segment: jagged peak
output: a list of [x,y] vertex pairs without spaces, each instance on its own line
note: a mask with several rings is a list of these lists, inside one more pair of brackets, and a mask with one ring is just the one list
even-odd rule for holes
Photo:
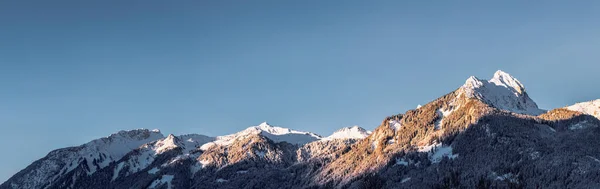
[[521,94],[525,92],[525,89],[523,85],[515,78],[509,74],[501,70],[497,70],[499,71],[496,71],[492,79],[488,80],[492,83],[496,84],[496,85],[505,87],[511,90],[517,94]]
[[147,138],[153,135],[158,135],[162,136],[162,133],[157,129],[150,130],[141,128],[141,129],[126,130],[122,130],[112,134],[107,137],[103,137],[106,138],[125,138],[136,139],[138,140]]
[[528,96],[522,83],[514,77],[507,73],[498,69],[490,80],[483,80],[473,76],[469,77],[461,88],[462,92],[466,94],[468,98],[476,98],[493,107],[500,109],[522,114],[537,115],[544,113],[545,111],[538,108],[537,104]]
[[494,84],[494,85],[503,87],[512,91],[515,93],[515,96],[521,95],[521,94],[525,93],[525,89],[521,82],[511,75],[501,70],[499,70],[494,73],[493,77],[489,80],[483,80],[478,78],[474,76],[470,76],[466,81],[463,87],[470,88],[478,88],[483,87],[487,84]]
[[170,134],[163,140],[168,141],[170,141],[172,143],[176,143],[180,142],[180,139],[176,136],[172,134]]
[[280,127],[274,126],[271,125],[266,122],[264,122],[256,126],[250,127],[247,129],[245,130],[258,130],[262,132],[266,132],[272,134],[279,135],[283,134],[294,133],[295,131],[291,129],[287,128]]
[[477,88],[482,86],[483,85],[483,81],[474,76],[470,76],[466,81],[464,85],[463,85],[464,87],[473,88]]
[[272,127],[269,123],[265,121],[265,122],[260,123],[258,126],[261,127]]
[[177,137],[172,134],[169,134],[167,137],[157,141],[156,142],[154,145],[156,154],[159,154],[164,152],[175,148],[184,146],[181,140]]

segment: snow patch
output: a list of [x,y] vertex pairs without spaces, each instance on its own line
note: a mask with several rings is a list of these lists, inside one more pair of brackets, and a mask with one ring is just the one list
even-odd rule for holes
[[389,120],[388,122],[390,127],[395,131],[398,131],[402,126],[402,125],[399,120]]
[[[506,181],[507,180],[512,183],[518,183],[518,181],[517,176],[511,173],[507,173],[502,175],[496,176],[496,180]],[[493,175],[497,175],[494,171]]]
[[190,154],[201,146],[210,142],[215,141],[215,137],[209,137],[204,135],[192,134],[188,134],[186,135],[181,135],[177,137],[182,140],[182,144],[184,149],[184,154]]
[[440,144],[435,143],[430,145],[424,146],[419,146],[417,151],[420,152],[429,152],[436,147],[438,147],[442,145]]
[[378,141],[376,140],[374,140],[371,145],[372,150],[373,150],[377,149],[378,145]]
[[248,170],[241,170],[236,172],[238,174],[244,174],[248,173]]
[[600,160],[592,156],[590,156],[588,155],[587,157],[599,163],[600,163]]
[[161,165],[161,167],[165,167],[173,165],[173,164],[187,159],[191,157],[190,156],[189,154],[182,154],[184,155],[179,155],[172,159],[168,162],[165,163]]
[[198,162],[190,166],[191,177],[193,178],[193,175],[199,171],[203,168],[202,164],[201,164]]
[[174,176],[175,175],[162,175],[161,179],[158,179],[152,182],[152,184],[148,187],[152,189],[158,187],[156,186],[160,186],[164,184],[167,184],[167,188],[170,189],[172,188],[171,181],[173,180]]
[[129,166],[128,173],[127,175],[138,172],[146,168],[150,165],[151,165],[154,160],[155,156],[155,151],[147,148],[151,148],[147,146],[144,148],[140,149],[140,153],[135,155],[130,156],[130,157],[131,158],[127,159],[127,163]]
[[395,139],[389,139],[387,142],[388,146],[389,145],[396,143]]
[[430,160],[435,163],[439,163],[443,158],[443,157],[447,157],[450,159],[454,159],[458,157],[458,154],[453,154],[452,151],[452,147],[450,146],[440,146],[442,147],[437,147],[434,153],[431,155]]
[[448,109],[444,109],[440,108],[441,109],[436,110],[436,114],[437,113],[439,118],[437,120],[435,123],[434,128],[434,130],[438,130],[442,128],[443,121],[445,117],[449,116],[455,109],[453,108]]
[[205,167],[210,164],[210,161],[206,160],[200,160],[193,164],[190,168],[192,175],[192,176],[199,171]]
[[529,155],[532,160],[535,160],[541,157],[540,152],[536,151],[532,152],[529,154]]
[[147,172],[150,174],[156,174],[159,170],[160,172],[160,169],[156,167],[153,168]]
[[220,178],[215,181],[219,183],[228,182],[228,180]]
[[120,162],[117,166],[114,171],[113,176],[111,181],[113,181],[117,179],[119,175],[119,174],[123,167],[125,162]]
[[586,120],[580,122],[569,126],[569,130],[575,130],[588,128],[597,126],[593,124],[591,124]]
[[405,178],[401,180],[401,183],[405,183],[411,180],[411,177],[407,177],[409,178]]
[[409,164],[410,163],[403,158],[396,158],[396,165],[408,166]]
[[255,151],[255,153],[258,157],[263,158],[265,157],[266,153],[265,151]]
[[453,154],[451,146],[445,146],[440,143],[436,143],[426,146],[419,147],[418,152],[427,152],[429,156],[430,161],[433,163],[438,163],[444,158],[442,157],[447,157],[450,159],[454,159],[458,157],[458,154]]

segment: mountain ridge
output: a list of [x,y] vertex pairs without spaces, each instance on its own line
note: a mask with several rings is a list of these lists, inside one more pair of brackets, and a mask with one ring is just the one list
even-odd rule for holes
[[[232,134],[214,137],[195,134],[165,136],[158,130],[139,129],[119,132],[83,145],[55,150],[18,173],[2,184],[0,188],[152,188],[156,187],[205,188],[235,188],[239,186],[251,186],[263,188],[275,188],[287,183],[293,183],[282,188],[304,188],[299,186],[310,186],[318,188],[373,188],[378,182],[403,188],[420,187],[443,188],[457,183],[445,183],[447,179],[466,184],[476,180],[435,172],[436,169],[469,171],[481,176],[480,181],[498,187],[517,185],[544,184],[515,176],[526,172],[512,172],[498,168],[502,163],[481,164],[478,156],[487,157],[493,153],[501,159],[520,158],[526,163],[547,157],[575,158],[555,151],[567,151],[586,158],[573,160],[593,167],[600,155],[594,148],[582,147],[588,150],[585,156],[575,149],[565,147],[555,141],[563,140],[570,144],[585,141],[596,146],[592,133],[599,133],[600,122],[597,118],[598,100],[580,103],[547,111],[539,109],[534,101],[529,97],[523,84],[511,75],[500,70],[488,81],[471,76],[457,89],[433,101],[401,114],[386,117],[376,129],[371,132],[357,126],[341,128],[326,138],[314,133],[273,126],[265,122]],[[520,151],[521,155],[496,154],[495,149],[500,148],[503,152]],[[515,141],[521,141],[526,146],[507,151]],[[430,181],[423,180],[424,173],[438,175]],[[593,174],[593,169],[561,165],[570,169],[584,169]],[[584,179],[576,183],[597,186]],[[52,170],[41,175],[37,174],[40,169]],[[520,136],[525,135],[536,139],[531,141]],[[547,182],[545,186],[554,186],[555,182]],[[536,169],[527,164],[522,164],[529,169]],[[483,143],[472,143],[468,141],[486,141]],[[388,181],[376,181],[381,177]],[[454,163],[465,166],[453,167]],[[119,144],[117,148],[110,144]],[[544,143],[556,144],[551,146]],[[525,169],[520,167],[513,170]]]

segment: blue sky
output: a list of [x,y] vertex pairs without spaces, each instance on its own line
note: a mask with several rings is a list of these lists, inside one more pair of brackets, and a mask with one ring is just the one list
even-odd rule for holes
[[302,1],[292,2],[270,1],[181,1],[177,3],[161,1],[0,1],[0,125],[2,133],[3,154],[0,158],[0,182],[53,149],[80,144],[124,129],[159,128],[166,134],[198,133],[213,136],[227,134],[266,121],[272,124],[327,135],[341,127],[357,125],[373,130],[387,115],[397,114],[426,103],[459,87],[471,75],[489,79],[496,70],[501,69],[518,78],[541,108],[549,109],[599,98],[600,64],[600,1],[510,1],[494,2],[472,1],[440,1],[427,3],[422,1]]

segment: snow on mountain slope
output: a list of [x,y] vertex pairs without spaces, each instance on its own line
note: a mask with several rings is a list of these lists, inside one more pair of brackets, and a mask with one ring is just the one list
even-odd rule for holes
[[203,145],[207,143],[215,141],[215,137],[211,137],[203,135],[197,134],[184,134],[186,135],[181,135],[176,137],[182,140],[183,147],[186,151],[183,153],[189,154],[190,152],[199,148]]
[[530,98],[526,92],[524,87],[517,79],[505,72],[498,70],[490,80],[482,80],[472,76],[468,78],[464,85],[461,87],[470,98],[476,98],[496,108],[513,112],[515,113],[531,115],[538,115],[544,113],[545,111],[538,108],[537,104]]
[[[124,167],[126,167],[124,175],[127,176],[145,169],[152,164],[157,156],[161,154],[176,148],[181,148],[183,156],[189,156],[191,151],[206,143],[214,140],[214,138],[202,135],[193,134],[183,135],[177,137],[171,134],[166,137],[143,145],[132,154],[128,156],[114,169],[113,180],[117,179]],[[186,157],[181,157],[177,159],[183,159]]]
[[323,138],[323,140],[343,139],[362,139],[367,137],[371,132],[366,130],[365,129],[358,126],[355,126],[351,127],[346,127],[338,130],[331,135],[327,137]]
[[305,162],[312,159],[317,158],[322,158],[335,157],[337,151],[344,149],[355,143],[361,139],[347,138],[329,139],[323,138],[325,139],[316,141],[306,144],[299,148],[296,152],[296,158],[298,162]]
[[155,152],[155,154],[160,154],[163,152],[179,147],[184,146],[182,141],[178,138],[171,134],[166,137],[166,138],[156,141],[152,147]]
[[600,99],[596,99],[598,100],[594,100],[586,102],[577,103],[571,106],[565,107],[569,110],[576,111],[591,115],[599,119],[600,119]]
[[45,157],[35,162],[30,166],[18,173],[19,176],[16,180],[10,179],[7,182],[11,183],[12,188],[40,188],[53,182],[62,176],[65,175],[78,168],[90,175],[99,170],[120,159],[132,150],[144,144],[164,137],[158,130],[137,129],[139,130],[121,131],[106,137],[94,140],[81,146],[65,148],[52,151]]
[[96,152],[106,152],[114,160],[118,160],[130,151],[144,144],[164,137],[160,131],[161,130],[154,130],[150,131],[145,129],[139,129],[137,130],[125,131],[121,131],[117,133],[104,138],[98,139],[84,145],[88,150],[92,150]]
[[366,138],[371,132],[364,129],[358,126],[351,127],[345,127],[336,131],[331,135],[316,141],[306,144],[301,147],[296,151],[297,161],[304,162],[314,158],[321,157],[329,157],[335,155],[335,152],[339,150],[347,147],[362,139]]
[[157,187],[157,186],[161,186],[166,184],[166,188],[169,189],[173,188],[172,187],[171,181],[173,180],[174,176],[175,175],[162,175],[162,177],[161,178],[154,181],[152,183],[148,188],[151,189],[153,189]]
[[322,138],[318,135],[313,133],[293,130],[292,129],[272,126],[265,122],[264,122],[257,126],[250,127],[244,130],[234,134],[222,136],[218,136],[215,141],[202,145],[199,149],[206,150],[215,145],[221,145],[225,146],[229,145],[233,142],[238,139],[242,139],[252,135],[259,134],[272,140],[275,142],[289,142],[287,143],[302,145]]

